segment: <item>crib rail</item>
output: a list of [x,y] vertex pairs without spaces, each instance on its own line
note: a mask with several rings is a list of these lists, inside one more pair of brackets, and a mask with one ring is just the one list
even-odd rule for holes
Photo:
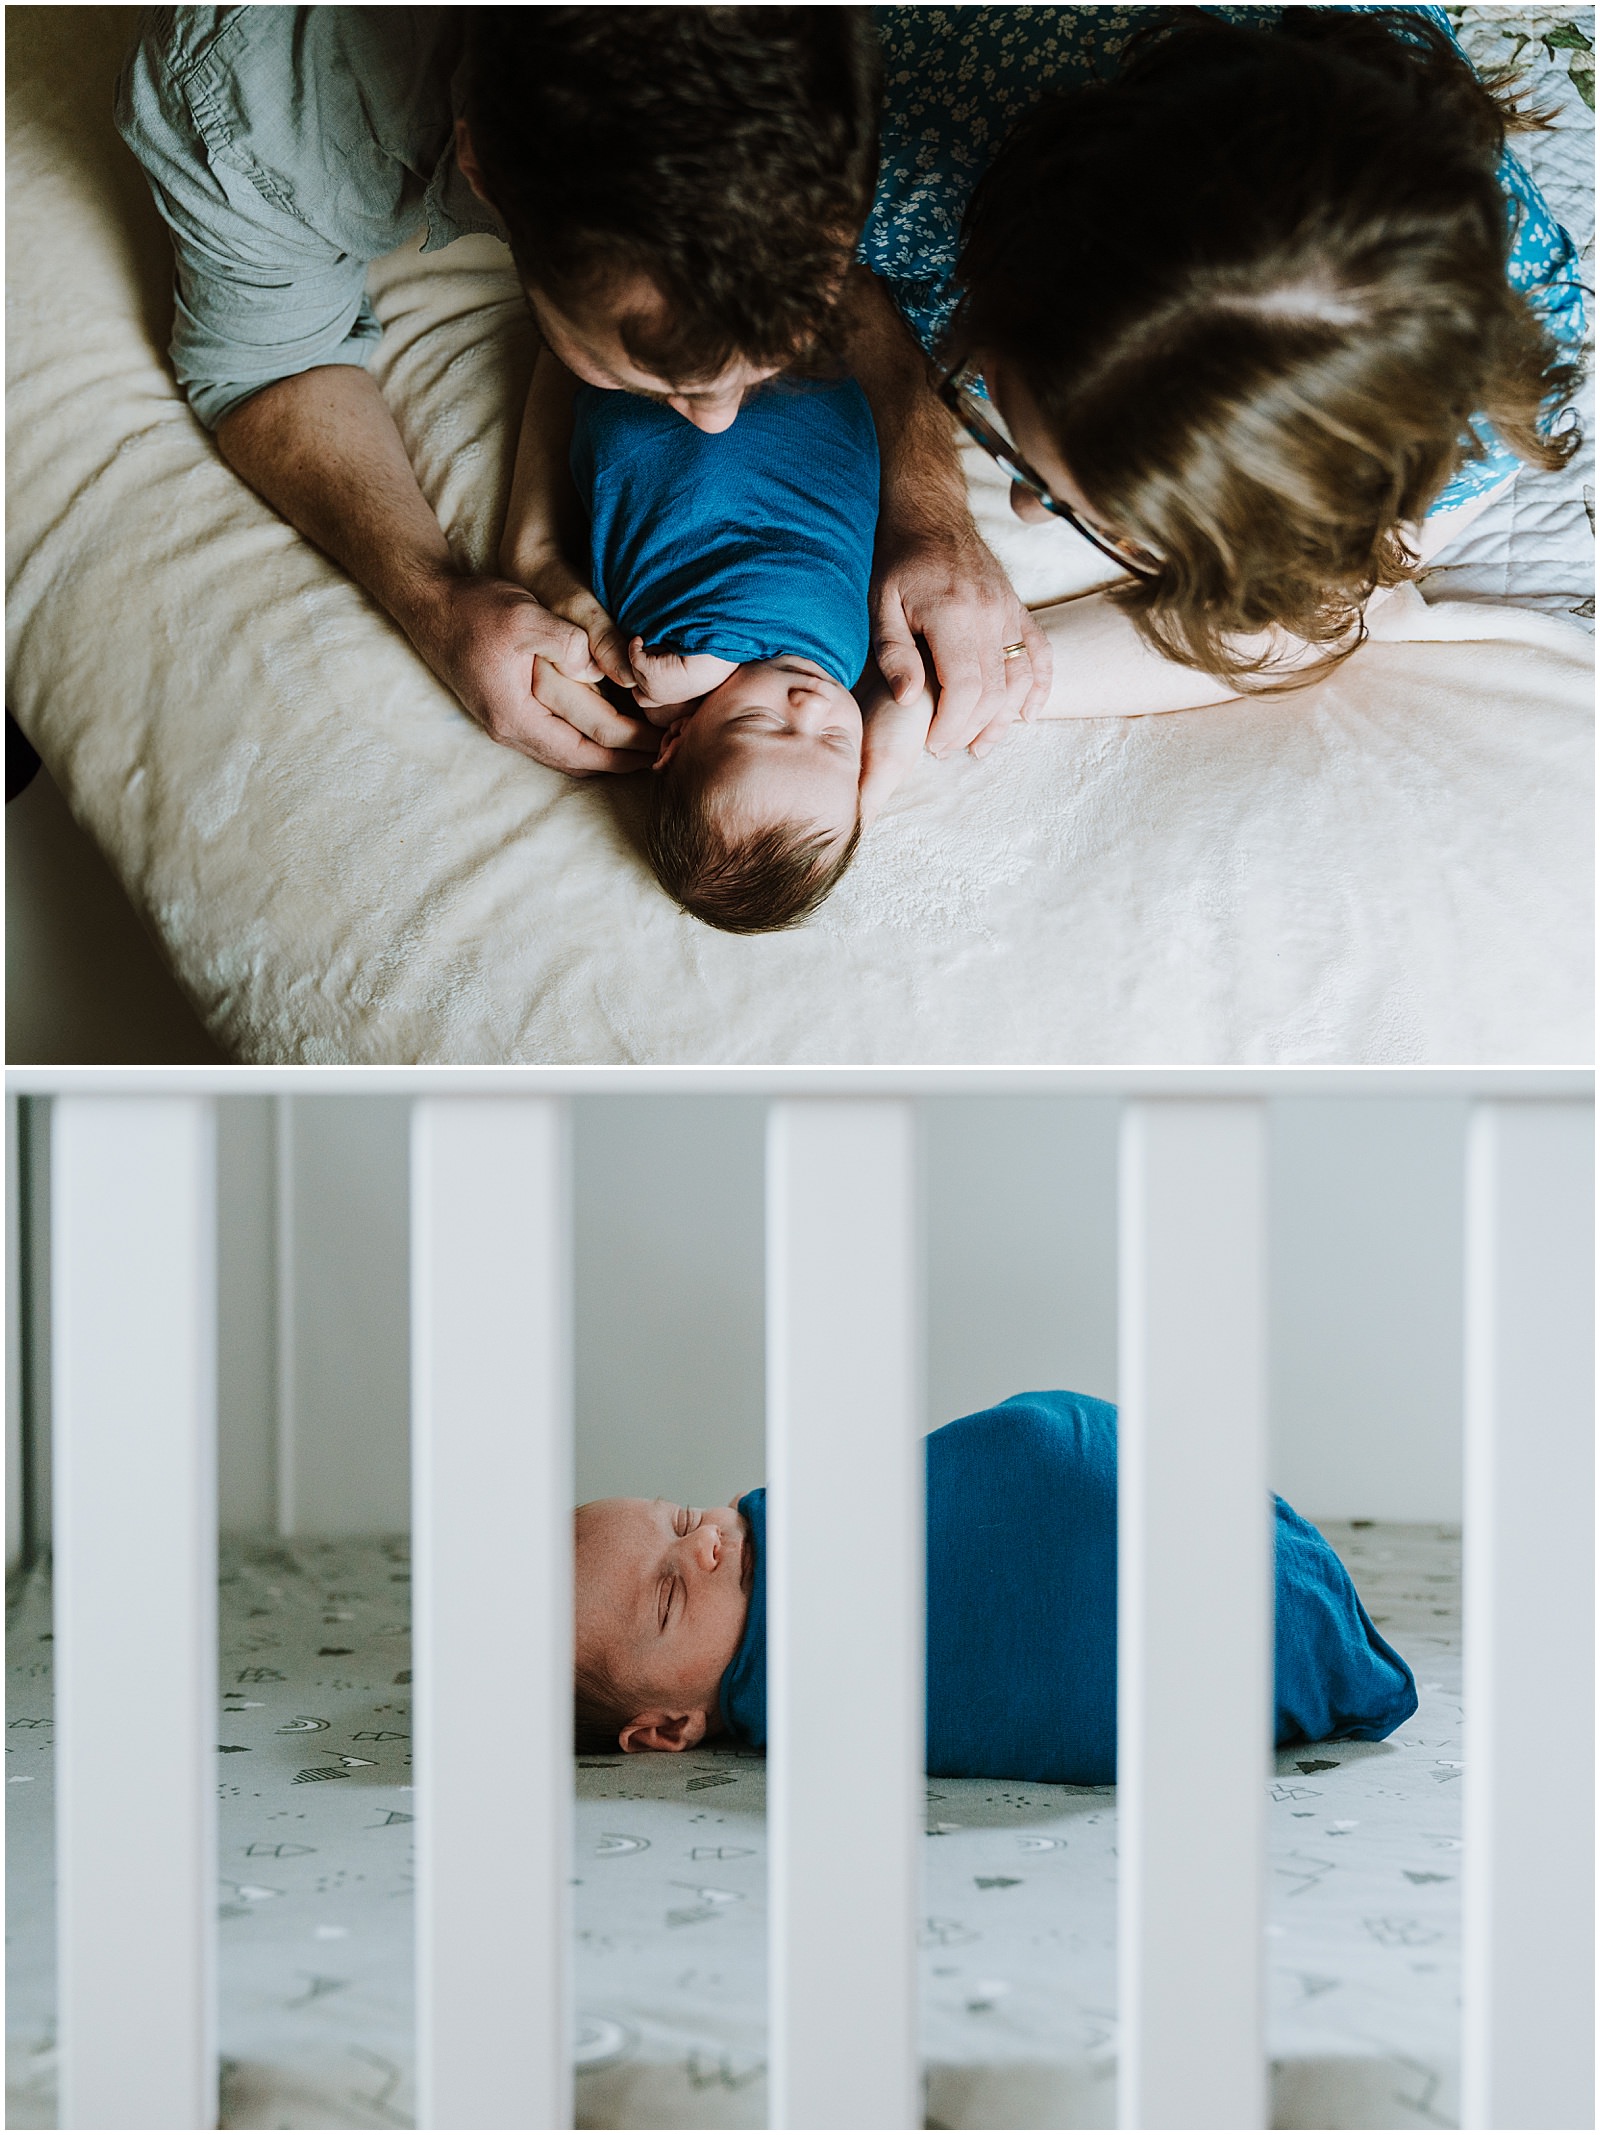
[[1467,2127],[1579,2128],[1594,2125],[1594,1640],[1593,1107],[1499,1101],[1478,1107],[1470,1127],[1467,1187],[1467,1352],[1463,1591],[1464,1634],[1463,2121]]
[[53,1506],[59,2118],[66,2128],[178,2128],[216,2125],[216,1648],[214,1120],[205,1099],[75,1098],[56,1107],[52,1136],[52,1329],[55,1433]]
[[1119,2121],[1126,2127],[1250,2128],[1266,2125],[1263,1984],[1265,1782],[1271,1770],[1271,1565],[1267,1478],[1265,1335],[1265,1118],[1259,1101],[1139,1101],[1125,1108],[1121,1146],[1118,1621]]
[[897,1103],[783,1103],[772,1108],[768,1140],[769,1812],[770,2001],[769,2112],[774,2126],[800,2128],[910,2127],[921,2123],[914,1958],[923,1798],[921,1584],[923,1541],[914,1147],[910,1109]]
[[[12,1086],[52,1092],[62,2123],[81,2127],[205,2125],[214,2122],[214,1424],[211,1123],[207,1100],[36,1072]],[[434,2127],[569,2125],[570,1228],[563,1097],[594,1079],[556,1075],[413,1086],[413,1248],[419,2119]],[[915,1096],[931,1079],[771,1077],[768,1198],[773,2125],[918,2125],[914,1932],[920,1799],[920,1513]],[[1058,1077],[1054,1088],[1117,1088],[1126,1100],[1122,1157],[1121,1859],[1122,2125],[1262,2126],[1262,1834],[1270,1714],[1270,1541],[1265,1519],[1263,1112],[1269,1078]],[[1468,1155],[1466,2124],[1592,2125],[1592,1366],[1592,1106],[1580,1077],[1500,1075],[1425,1079],[1476,1099]],[[856,1500],[886,1507],[868,1552],[842,1546],[834,1524],[842,1473]],[[96,1746],[125,1733],[148,1743],[135,1803],[119,1769],[113,1805]],[[510,1678],[527,1688],[491,1761],[473,1749],[473,1725]],[[826,1737],[839,1728],[879,1746],[844,1777]],[[1518,1758],[1541,1742],[1539,1815],[1529,1818]],[[1209,1752],[1175,1793],[1168,1775],[1202,1727]],[[1198,1591],[1206,1595],[1206,1670],[1190,1651]],[[855,1966],[838,1965],[841,1911]],[[807,1717],[825,1689],[829,1728]]]
[[417,1103],[412,1114],[413,1626],[418,2124],[428,2128],[567,2127],[573,2118],[567,1961],[571,1859],[571,1229],[565,1108],[553,1101],[447,1099]]

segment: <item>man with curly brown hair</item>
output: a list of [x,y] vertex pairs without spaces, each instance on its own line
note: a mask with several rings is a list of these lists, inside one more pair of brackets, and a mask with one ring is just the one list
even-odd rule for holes
[[[656,397],[703,431],[733,423],[747,391],[779,372],[841,359],[867,390],[883,448],[883,512],[873,596],[873,642],[897,694],[919,686],[924,638],[962,732],[1015,716],[1049,685],[1049,652],[968,516],[948,419],[931,393],[923,358],[875,278],[852,259],[877,181],[879,49],[864,9],[848,8],[191,8],[155,10],[119,84],[118,127],[144,166],[176,247],[177,297],[172,353],[180,385],[232,468],[374,595],[486,732],[540,761],[575,774],[633,769],[653,754],[654,733],[610,703],[597,685],[632,679],[612,623],[563,558],[557,524],[574,381]],[[456,561],[366,364],[381,331],[364,292],[367,264],[421,232],[426,250],[484,231],[508,241],[543,344],[526,405],[498,575],[466,573]]]

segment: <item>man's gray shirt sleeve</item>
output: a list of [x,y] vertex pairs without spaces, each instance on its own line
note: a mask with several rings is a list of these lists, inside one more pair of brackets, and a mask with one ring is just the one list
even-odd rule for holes
[[325,364],[364,364],[381,331],[365,294],[366,265],[426,228],[430,249],[472,228],[497,229],[492,212],[465,205],[451,150],[451,55],[434,9],[184,8],[153,10],[117,84],[116,125],[145,170],[177,258],[172,356],[176,376],[196,416],[209,429],[262,386]]

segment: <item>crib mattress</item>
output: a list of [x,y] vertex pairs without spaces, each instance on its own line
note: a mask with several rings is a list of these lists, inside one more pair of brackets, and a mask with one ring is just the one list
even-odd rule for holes
[[[639,781],[574,784],[487,741],[364,596],[230,475],[178,399],[165,366],[171,259],[141,177],[109,126],[110,86],[133,10],[26,8],[8,11],[8,473],[10,552],[8,701],[219,1041],[240,1059],[275,1062],[1544,1062],[1592,1057],[1591,647],[1573,621],[1593,574],[1581,470],[1517,491],[1436,587],[1453,598],[1414,616],[1416,640],[1368,645],[1334,677],[1295,697],[1183,715],[1041,723],[980,762],[922,763],[868,838],[838,892],[805,928],[756,940],[720,935],[676,912],[638,855]],[[386,337],[375,368],[431,500],[464,559],[492,555],[532,333],[502,247],[475,239],[377,263],[370,284]],[[1045,604],[1082,586],[1087,551],[1065,527],[1018,528],[991,463],[971,448],[973,507],[1028,601]],[[1559,73],[1566,176],[1557,211],[1584,213],[1591,115]]]
[[[232,1544],[224,1547],[221,1622],[223,1724],[218,1738],[224,2127],[405,2127],[412,2115],[409,1709],[405,1544]],[[1458,1531],[1449,1527],[1325,1525],[1374,1615],[1418,1673],[1419,1713],[1386,1744],[1336,1744],[1279,1754],[1269,1809],[1269,2022],[1274,2126],[1437,2127],[1455,2124],[1457,2095],[1461,1742]],[[758,1756],[724,1752],[577,1760],[576,1879],[579,2125],[599,2128],[764,2125],[764,1764]],[[920,1961],[929,2125],[958,2127],[1115,2125],[1115,1790],[930,1781]],[[49,1591],[37,1576],[15,1598],[8,1625],[8,2125],[54,2125]],[[493,1716],[486,1718],[484,1757],[494,1764]]]

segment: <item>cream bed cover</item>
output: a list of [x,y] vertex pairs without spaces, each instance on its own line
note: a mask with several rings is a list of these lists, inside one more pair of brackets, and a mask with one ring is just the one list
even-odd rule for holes
[[[1520,575],[1516,502],[1432,586],[1476,600],[1403,601],[1377,641],[1328,681],[1288,699],[1167,716],[1060,721],[1028,729],[983,762],[922,763],[831,902],[801,931],[751,940],[721,936],[680,915],[648,877],[633,840],[639,782],[576,785],[484,739],[370,601],[234,479],[182,405],[165,367],[171,270],[163,230],[108,115],[129,9],[8,9],[8,700],[219,1040],[243,1060],[279,1062],[1542,1062],[1591,1058],[1590,644],[1570,617],[1592,587],[1592,540],[1578,471],[1553,486],[1556,551]],[[478,239],[380,261],[371,282],[386,336],[376,367],[429,495],[463,555],[491,556],[532,336],[502,248]],[[1065,528],[1017,528],[984,462],[972,475],[977,509],[1030,603],[1045,604],[1085,584],[1082,548]],[[1562,74],[1563,130],[1533,146],[1560,213],[1591,236],[1589,114]]]

